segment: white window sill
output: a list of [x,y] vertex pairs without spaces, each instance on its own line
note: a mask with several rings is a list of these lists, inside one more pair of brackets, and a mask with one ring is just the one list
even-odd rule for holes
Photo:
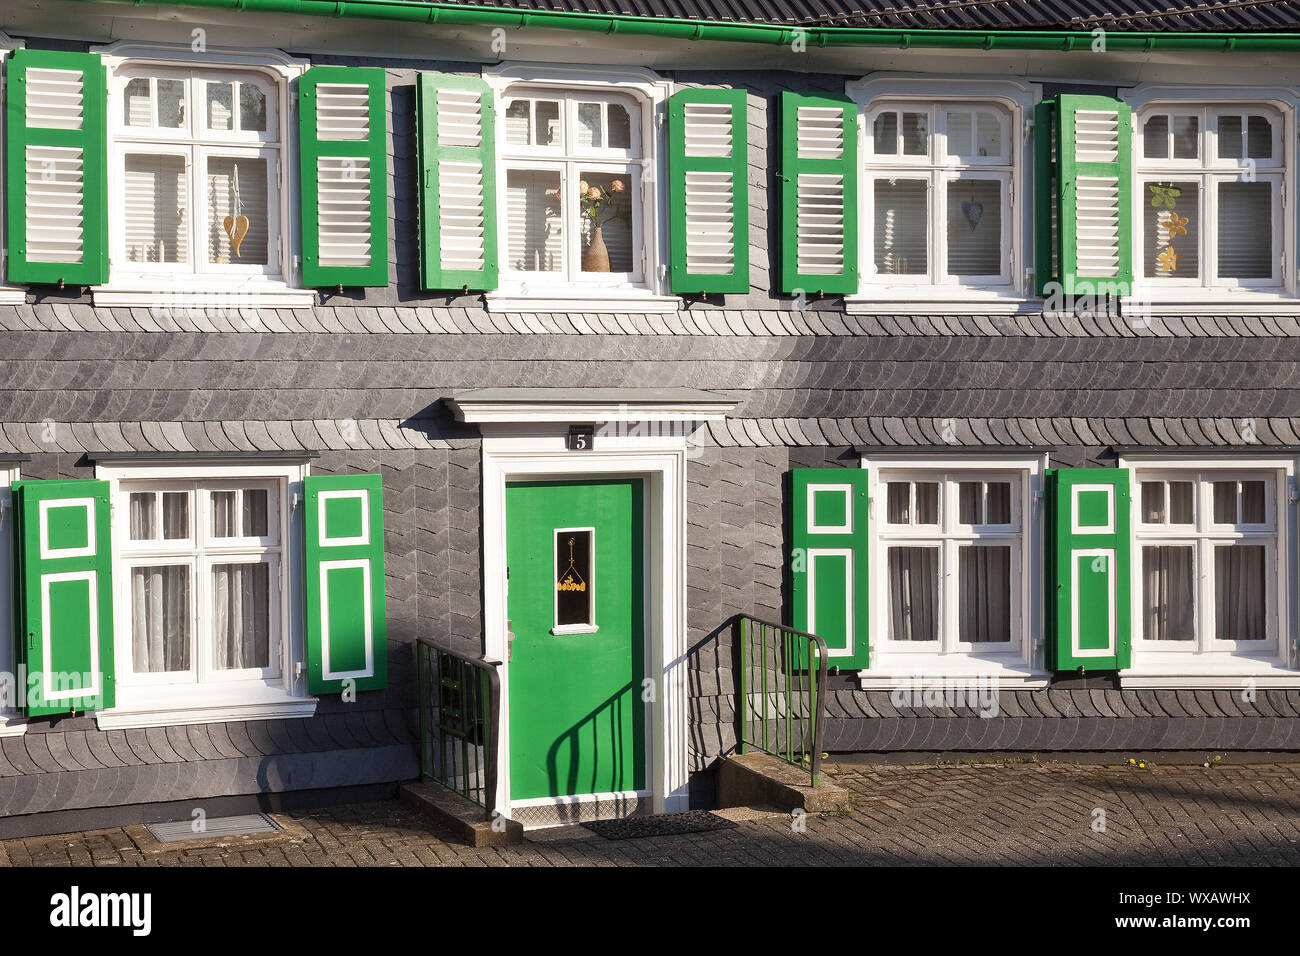
[[1138,295],[1131,297],[1121,297],[1121,310],[1130,315],[1148,314],[1153,316],[1250,315],[1265,314],[1300,315],[1300,298],[1284,295],[1246,290],[1239,291],[1196,289],[1183,292],[1173,292],[1169,290],[1139,290]]
[[0,286],[0,305],[20,305],[25,303],[26,299],[26,290],[20,287],[6,286]]
[[231,311],[264,308],[311,308],[316,304],[317,296],[315,289],[295,289],[278,282],[269,282],[208,280],[201,283],[179,283],[160,277],[159,281],[131,280],[92,288],[93,304],[98,307],[149,308],[177,311],[211,309]]
[[516,313],[673,313],[679,311],[682,304],[679,297],[659,295],[644,289],[589,289],[578,286],[568,286],[561,288],[531,289],[526,293],[509,289],[486,293],[484,298],[489,311]]
[[316,697],[293,697],[281,690],[265,688],[210,687],[200,691],[191,686],[183,689],[119,688],[119,697],[135,698],[123,705],[96,714],[98,729],[122,729],[249,720],[310,717],[314,714],[317,703]]
[[0,738],[20,736],[26,733],[28,724],[26,717],[10,712],[0,714]]
[[1010,292],[998,292],[974,288],[966,289],[941,289],[931,286],[912,287],[890,287],[844,297],[845,311],[849,314],[865,315],[876,314],[980,314],[1009,315],[1041,311],[1041,300],[1029,299]]
[[863,690],[909,689],[924,693],[941,681],[967,682],[972,687],[1007,689],[1035,689],[1047,687],[1051,680],[1051,672],[1032,667],[1019,655],[925,654],[875,652],[872,657],[869,668],[858,673],[860,684]]
[[1300,688],[1300,671],[1286,668],[1278,658],[1251,658],[1226,654],[1146,654],[1134,651],[1135,666],[1119,671],[1120,685],[1124,689],[1161,688],[1181,688],[1243,690],[1249,680],[1258,688]]

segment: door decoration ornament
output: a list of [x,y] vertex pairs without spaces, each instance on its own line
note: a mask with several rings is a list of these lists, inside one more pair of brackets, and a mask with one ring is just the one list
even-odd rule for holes
[[1156,214],[1156,244],[1158,251],[1156,255],[1156,271],[1160,274],[1168,275],[1177,271],[1180,255],[1174,250],[1173,239],[1177,235],[1187,236],[1188,217],[1179,217],[1175,211],[1176,202],[1182,191],[1171,183],[1167,185],[1151,184],[1149,188],[1151,195],[1150,205],[1158,210]]
[[249,230],[250,223],[248,217],[242,214],[242,205],[240,197],[238,174],[238,164],[233,164],[231,180],[235,215],[226,215],[223,220],[223,228],[232,245],[234,256],[239,257],[242,242]]
[[586,581],[577,570],[575,564],[574,549],[575,539],[571,537],[567,541],[569,548],[569,565],[556,584],[557,591],[566,592],[585,592],[587,588]]
[[975,200],[974,186],[972,182],[971,189],[971,199],[961,204],[962,212],[969,224],[972,232],[974,232],[982,218],[984,207],[983,203]]

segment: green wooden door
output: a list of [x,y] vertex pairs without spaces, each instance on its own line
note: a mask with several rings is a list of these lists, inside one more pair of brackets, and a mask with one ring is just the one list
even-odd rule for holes
[[646,782],[646,709],[641,688],[645,670],[644,617],[643,488],[639,478],[579,481],[532,481],[507,484],[506,503],[509,612],[514,637],[509,664],[510,794],[511,800],[643,790]]

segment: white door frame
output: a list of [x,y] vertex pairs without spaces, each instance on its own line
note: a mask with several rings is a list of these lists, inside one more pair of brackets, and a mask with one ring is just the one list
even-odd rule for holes
[[[655,680],[655,693],[649,716],[648,782],[654,814],[688,809],[687,734],[685,519],[687,429],[651,429],[652,434],[627,434],[638,429],[617,429],[618,434],[597,433],[595,450],[578,452],[565,450],[565,426],[548,423],[530,424],[483,424],[482,493],[485,655],[501,662],[501,704],[496,805],[510,815],[509,720],[510,689],[507,638],[508,604],[506,566],[505,486],[508,480],[541,479],[575,480],[612,474],[645,477],[648,521],[646,575],[647,579],[646,676]],[[557,797],[554,804],[573,804],[574,797]],[[518,805],[537,805],[531,799]]]

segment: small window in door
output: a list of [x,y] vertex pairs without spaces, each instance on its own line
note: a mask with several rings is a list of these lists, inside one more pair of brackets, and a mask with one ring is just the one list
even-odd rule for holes
[[557,529],[554,534],[555,598],[555,627],[553,633],[571,633],[595,630],[594,615],[592,556],[593,552],[593,528],[580,529]]

